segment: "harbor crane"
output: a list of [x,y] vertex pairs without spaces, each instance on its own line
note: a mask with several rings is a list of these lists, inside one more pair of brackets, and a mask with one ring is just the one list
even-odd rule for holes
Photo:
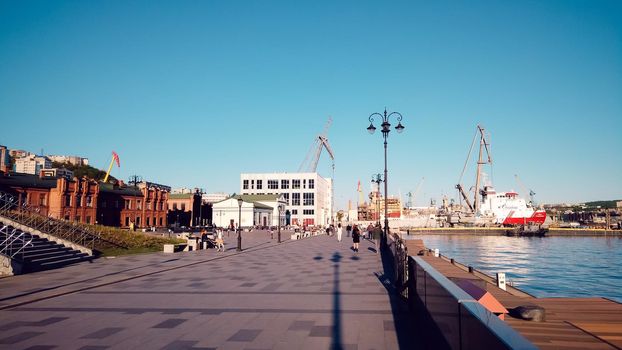
[[[481,171],[482,165],[488,164],[492,164],[492,159],[490,149],[489,134],[487,138],[484,127],[478,125],[466,160],[456,188],[464,199],[470,211],[476,214],[479,209],[479,203],[478,196],[480,191]],[[476,140],[479,134],[480,141],[479,156],[477,166],[474,200],[474,205],[472,205],[461,183],[473,149]],[[484,151],[486,152],[487,158],[484,162],[483,156]]]
[[119,166],[120,168],[120,162],[118,154],[114,151],[112,151],[112,158],[109,166],[103,181],[105,183],[107,182],[114,163],[116,162],[118,168]]
[[332,161],[333,174],[334,172],[334,154],[330,145],[327,137],[328,131],[332,123],[332,117],[329,117],[322,134],[317,135],[311,147],[304,160],[300,166],[297,172],[316,172],[322,149],[326,149]]
[[409,192],[405,195],[407,195],[409,199],[408,198],[407,206],[408,208],[412,208],[413,206],[413,198],[416,198],[417,195],[420,190],[423,183],[425,179],[425,177],[422,177],[417,186],[414,192]]
[[[529,204],[533,207],[535,207],[537,205],[535,201],[535,197],[536,193],[531,189],[529,189],[529,196],[530,200]],[[523,191],[523,192],[527,193],[527,188],[521,180],[517,174],[513,175],[515,176],[516,181]]]

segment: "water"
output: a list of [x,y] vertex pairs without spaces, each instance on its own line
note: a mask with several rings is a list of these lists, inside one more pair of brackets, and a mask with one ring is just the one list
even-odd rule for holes
[[506,278],[516,287],[538,297],[606,297],[622,303],[622,238],[608,237],[543,237],[468,236],[450,235],[422,235],[415,238],[422,238],[426,247],[439,249],[442,254],[493,276],[498,272],[506,272]]

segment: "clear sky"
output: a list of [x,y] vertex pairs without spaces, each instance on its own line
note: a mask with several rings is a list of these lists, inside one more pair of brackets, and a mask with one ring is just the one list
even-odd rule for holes
[[[209,192],[239,192],[240,172],[295,172],[330,115],[334,121],[328,136],[336,155],[335,192],[338,208],[357,198],[356,188],[359,178],[367,192],[371,175],[383,171],[382,136],[367,134],[368,116],[385,108],[403,113],[405,133],[389,135],[389,193],[408,193],[425,177],[415,203],[421,205],[445,194],[452,198],[478,122],[492,134],[493,180],[498,190],[524,190],[515,182],[514,173],[537,194],[538,202],[570,202],[622,198],[622,1],[520,1],[350,1],[0,1],[0,144],[39,153],[81,155],[98,168],[106,168],[113,149],[121,156],[121,167],[111,174],[126,180],[131,174],[174,187],[203,187]],[[330,178],[330,161],[323,153],[318,172]],[[462,181],[467,188],[474,184],[474,160]]]

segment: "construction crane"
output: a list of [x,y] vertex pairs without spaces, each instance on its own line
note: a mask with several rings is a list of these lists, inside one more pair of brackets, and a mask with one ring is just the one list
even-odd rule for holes
[[120,162],[118,154],[114,151],[112,151],[112,158],[103,182],[106,183],[108,179],[114,163],[115,162],[117,163],[117,167],[120,167]]
[[[484,128],[478,125],[466,160],[461,174],[458,183],[455,187],[465,201],[470,211],[476,213],[479,208],[479,203],[478,199],[481,176],[481,166],[487,164],[492,164],[492,159],[490,149],[490,143],[486,136]],[[474,200],[474,205],[472,205],[461,183],[473,149],[476,139],[479,134],[480,142],[479,156],[477,166]],[[484,162],[483,156],[485,150],[488,159]]]
[[321,153],[324,147],[332,160],[332,167],[334,173],[334,155],[332,149],[330,145],[327,137],[328,131],[332,123],[332,117],[329,117],[322,134],[317,135],[311,147],[304,160],[300,166],[297,172],[316,172]]
[[[535,201],[535,197],[536,193],[533,190],[529,189],[529,194],[530,202],[529,204],[533,207],[535,207],[537,205]],[[527,193],[527,189],[525,185],[522,182],[517,174],[515,174],[515,177],[516,181],[523,191],[523,192]]]
[[417,186],[414,192],[409,192],[406,194],[409,199],[408,198],[407,206],[408,208],[412,208],[413,206],[413,197],[417,198],[416,197],[425,179],[425,177],[422,177]]

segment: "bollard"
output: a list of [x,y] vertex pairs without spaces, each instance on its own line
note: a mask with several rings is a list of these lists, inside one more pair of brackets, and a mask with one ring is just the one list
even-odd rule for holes
[[410,235],[410,230],[407,230],[407,235]]
[[435,249],[434,250],[434,257],[439,257],[439,249],[437,248]]
[[468,271],[469,273],[473,273],[473,267],[472,266],[468,266]]
[[454,258],[451,258],[450,261],[452,265],[455,264]]
[[506,290],[506,278],[505,273],[504,273],[501,272],[496,274],[497,280],[497,287],[498,287],[503,290]]

